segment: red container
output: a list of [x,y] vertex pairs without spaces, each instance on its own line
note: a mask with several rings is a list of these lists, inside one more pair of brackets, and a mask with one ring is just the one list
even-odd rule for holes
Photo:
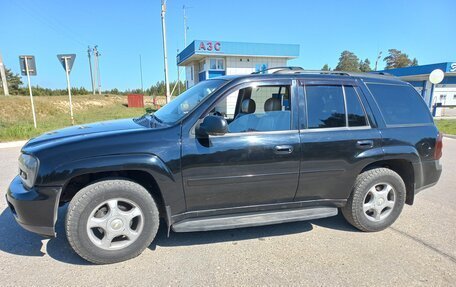
[[143,108],[144,106],[144,95],[142,94],[129,94],[127,95],[128,103],[128,107]]

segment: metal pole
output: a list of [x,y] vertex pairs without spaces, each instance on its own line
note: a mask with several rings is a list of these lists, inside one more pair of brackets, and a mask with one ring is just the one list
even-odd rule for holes
[[381,58],[382,52],[383,51],[380,51],[377,57],[375,64],[375,66],[374,70],[377,71],[378,63],[379,59]]
[[68,57],[64,57],[65,64],[65,68],[66,74],[67,84],[69,100],[70,113],[71,121],[72,125],[74,125],[74,121],[72,105],[72,101],[71,88],[69,75],[68,64],[67,59],[68,61]]
[[30,78],[28,65],[27,56],[24,57],[25,62],[26,74],[27,74],[28,86],[30,95],[32,111],[34,123],[34,127],[37,128],[37,124],[35,110],[34,104],[32,91]]
[[101,95],[101,81],[99,65],[99,57],[100,55],[98,51],[97,46],[95,46],[94,51],[95,56],[96,60],[96,69],[98,84],[98,94]]
[[166,35],[165,17],[166,9],[166,0],[162,0],[161,10],[162,28],[163,43],[164,63],[165,80],[166,88],[166,100],[168,104],[171,100],[170,92],[170,88],[168,76],[168,63],[167,56]]
[[94,91],[94,96],[96,93],[97,88],[96,85],[98,72],[97,71],[98,64],[97,63],[98,60],[95,51],[96,53],[96,49],[94,46],[93,50],[94,62],[94,74],[93,72],[94,77],[93,81]]
[[[177,76],[178,92],[178,96],[181,92],[180,85],[180,68],[178,64],[177,66]],[[179,54],[179,49],[177,49],[177,54]]]
[[9,96],[9,93],[7,80],[6,76],[5,67],[3,63],[3,61],[1,53],[0,54],[0,75],[5,96]]
[[139,55],[140,72],[141,86],[141,92],[144,92],[143,85],[143,75],[142,66],[142,62],[141,55]]
[[91,56],[91,50],[89,45],[88,47],[88,51],[87,49],[88,54],[89,66],[91,82],[92,89],[92,93],[93,95],[95,94],[94,81],[92,69]]
[[187,45],[186,46],[187,40],[187,32],[188,26],[187,28],[187,23],[186,8],[184,4],[183,6],[183,12],[184,28],[184,49],[185,49]]

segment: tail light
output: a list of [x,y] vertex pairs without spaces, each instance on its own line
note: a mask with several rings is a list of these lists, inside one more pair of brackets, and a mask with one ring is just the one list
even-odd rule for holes
[[436,142],[434,153],[434,158],[435,160],[439,160],[442,156],[443,143],[442,134],[443,133],[439,132],[437,137]]

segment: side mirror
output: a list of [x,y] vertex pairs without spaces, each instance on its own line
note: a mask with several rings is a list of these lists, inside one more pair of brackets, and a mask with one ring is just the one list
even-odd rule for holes
[[204,118],[202,123],[197,127],[196,131],[196,135],[199,137],[206,137],[210,135],[223,135],[227,133],[228,131],[228,125],[227,120],[220,116],[209,115]]

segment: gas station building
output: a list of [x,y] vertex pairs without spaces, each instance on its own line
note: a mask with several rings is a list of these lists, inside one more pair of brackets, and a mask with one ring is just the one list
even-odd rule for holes
[[192,86],[201,81],[212,78],[224,75],[247,74],[264,70],[268,68],[288,66],[288,60],[299,57],[299,45],[291,44],[273,44],[255,43],[235,42],[204,40],[195,40],[177,55],[177,65],[181,67],[185,67],[185,81],[187,88]]

